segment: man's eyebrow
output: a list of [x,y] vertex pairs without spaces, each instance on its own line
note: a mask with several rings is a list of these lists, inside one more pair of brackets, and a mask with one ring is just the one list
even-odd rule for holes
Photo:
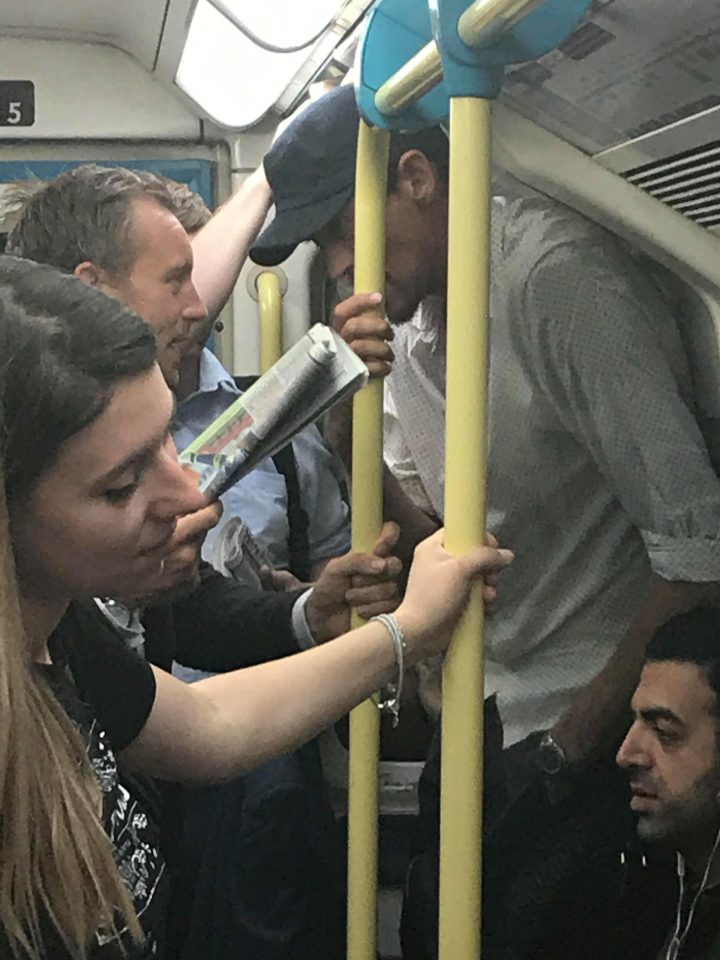
[[659,721],[663,721],[680,728],[685,728],[685,722],[669,708],[660,706],[652,706],[637,711],[638,715],[644,720],[651,723]]
[[161,436],[157,436],[135,450],[130,452],[123,460],[101,476],[93,483],[93,487],[102,487],[118,479],[127,471],[135,467],[142,466],[150,460],[157,450],[165,441],[172,430],[177,412],[177,398],[173,395],[172,408],[165,428]]
[[164,275],[166,280],[179,279],[189,276],[192,272],[193,266],[192,260],[188,258],[183,263],[174,265],[167,270]]

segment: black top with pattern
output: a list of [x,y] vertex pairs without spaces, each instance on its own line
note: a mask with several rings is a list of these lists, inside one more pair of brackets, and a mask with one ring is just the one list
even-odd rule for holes
[[[125,647],[109,626],[104,627],[90,609],[73,603],[50,640],[52,664],[38,667],[68,715],[78,728],[103,791],[103,820],[114,847],[118,867],[130,891],[146,937],[144,944],[134,943],[124,929],[119,939],[98,932],[96,945],[90,955],[93,960],[144,960],[162,956],[169,882],[159,836],[160,811],[155,801],[157,795],[151,783],[124,770],[115,756],[139,734],[150,712],[155,698],[155,680],[150,666]],[[55,960],[64,960],[68,956],[57,935],[49,932],[43,955]],[[0,935],[0,956],[4,954]]]

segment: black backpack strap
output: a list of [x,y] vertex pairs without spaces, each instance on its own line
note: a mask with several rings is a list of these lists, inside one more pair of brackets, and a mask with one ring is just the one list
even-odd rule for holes
[[295,453],[292,442],[276,453],[272,458],[278,472],[284,476],[286,484],[288,504],[287,511],[289,530],[288,546],[290,571],[302,582],[307,582],[311,579],[308,530],[309,524],[308,516],[302,505]]
[[[285,480],[287,495],[287,514],[289,530],[288,545],[290,571],[303,582],[308,582],[311,578],[309,536],[309,522],[307,514],[302,505],[296,459],[292,442],[290,442],[272,457],[275,467]],[[257,376],[234,377],[234,382],[240,390],[245,391],[257,380]]]
[[234,376],[233,380],[236,386],[240,391],[244,392],[248,389],[259,379],[259,375],[247,375],[245,376]]

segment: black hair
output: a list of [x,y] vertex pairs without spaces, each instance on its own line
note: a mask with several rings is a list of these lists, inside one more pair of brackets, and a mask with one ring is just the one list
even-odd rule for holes
[[661,662],[672,661],[682,663],[692,663],[699,667],[715,696],[715,713],[720,721],[720,609],[709,607],[698,607],[693,610],[676,615],[664,624],[655,634],[647,646],[646,662]]
[[398,163],[403,154],[414,149],[423,153],[435,166],[439,179],[447,186],[449,179],[449,144],[447,136],[440,126],[424,128],[415,132],[392,132],[390,140],[388,168],[388,192],[393,191],[397,184]]
[[65,441],[97,418],[107,406],[117,383],[150,370],[156,358],[155,338],[149,325],[119,301],[51,267],[8,256],[0,256],[0,456],[8,501],[28,495],[41,475],[51,466]]

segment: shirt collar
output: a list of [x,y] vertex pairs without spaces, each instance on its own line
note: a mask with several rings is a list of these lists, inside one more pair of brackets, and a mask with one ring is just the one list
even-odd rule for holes
[[222,387],[230,387],[232,391],[236,389],[232,376],[223,366],[215,355],[208,348],[204,348],[200,357],[199,374],[199,385],[196,393],[207,393],[212,392]]
[[418,339],[428,345],[432,353],[445,349],[446,339],[446,304],[445,297],[430,295],[422,301],[411,322],[416,329]]

